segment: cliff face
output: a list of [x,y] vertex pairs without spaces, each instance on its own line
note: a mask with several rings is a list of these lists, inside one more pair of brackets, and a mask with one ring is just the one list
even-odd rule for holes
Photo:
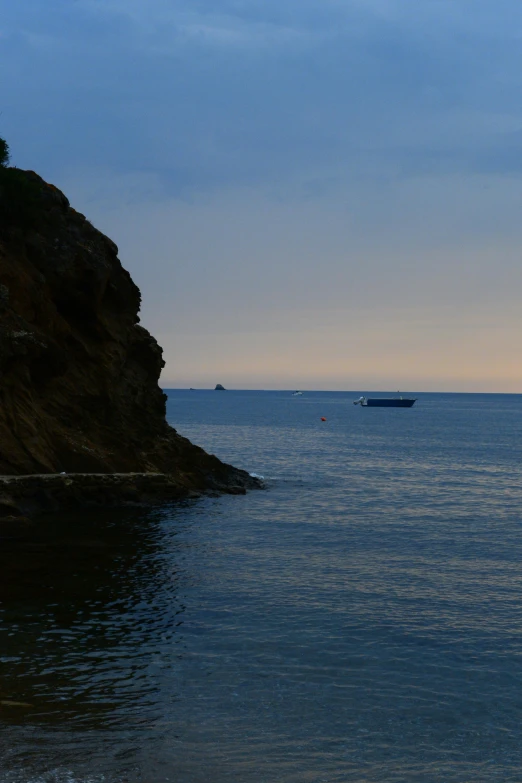
[[172,474],[178,483],[188,489],[223,489],[253,485],[249,475],[220,462],[177,434],[165,421],[165,396],[157,384],[163,363],[161,349],[153,337],[139,325],[140,292],[118,259],[116,245],[76,212],[62,193],[32,172],[17,172],[28,187],[30,207],[11,211],[8,191],[0,185],[0,474],[22,474],[72,472],[159,472]]

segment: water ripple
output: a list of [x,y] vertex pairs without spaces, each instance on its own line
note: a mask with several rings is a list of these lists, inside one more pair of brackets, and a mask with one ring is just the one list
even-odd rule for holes
[[170,412],[179,430],[222,458],[266,477],[268,490],[241,497],[208,498],[153,512],[65,515],[48,518],[35,539],[8,543],[0,553],[0,783],[121,783],[125,781],[193,783],[326,783],[519,781],[522,762],[522,513],[522,402],[517,396],[471,395],[427,395],[410,411],[364,411],[351,405],[351,395],[308,394],[296,399],[282,393],[174,393],[169,396]]

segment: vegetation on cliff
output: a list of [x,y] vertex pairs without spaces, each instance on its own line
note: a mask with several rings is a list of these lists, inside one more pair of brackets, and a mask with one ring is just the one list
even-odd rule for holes
[[4,139],[0,138],[0,167],[4,168],[8,165],[10,155],[9,152],[9,147],[7,143]]
[[186,490],[232,489],[254,485],[248,474],[226,465],[189,442],[168,425],[165,418],[165,396],[157,383],[164,363],[158,342],[139,324],[140,292],[119,261],[117,246],[71,207],[64,194],[32,172],[8,167],[9,149],[0,139],[0,474],[22,474],[72,472],[168,472]]

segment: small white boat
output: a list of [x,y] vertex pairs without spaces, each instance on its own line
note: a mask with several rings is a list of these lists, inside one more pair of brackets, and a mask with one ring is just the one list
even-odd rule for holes
[[291,396],[302,396],[304,392],[297,390],[291,394],[293,395]]

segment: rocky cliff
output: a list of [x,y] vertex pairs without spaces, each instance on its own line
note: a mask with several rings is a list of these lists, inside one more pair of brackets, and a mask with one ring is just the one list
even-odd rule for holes
[[153,472],[168,473],[178,486],[188,491],[212,489],[233,491],[255,485],[249,474],[226,465],[177,434],[165,421],[165,396],[157,384],[163,363],[161,349],[153,337],[139,324],[140,292],[118,259],[118,247],[71,207],[65,195],[34,173],[17,171],[14,181],[0,179],[0,474]]

